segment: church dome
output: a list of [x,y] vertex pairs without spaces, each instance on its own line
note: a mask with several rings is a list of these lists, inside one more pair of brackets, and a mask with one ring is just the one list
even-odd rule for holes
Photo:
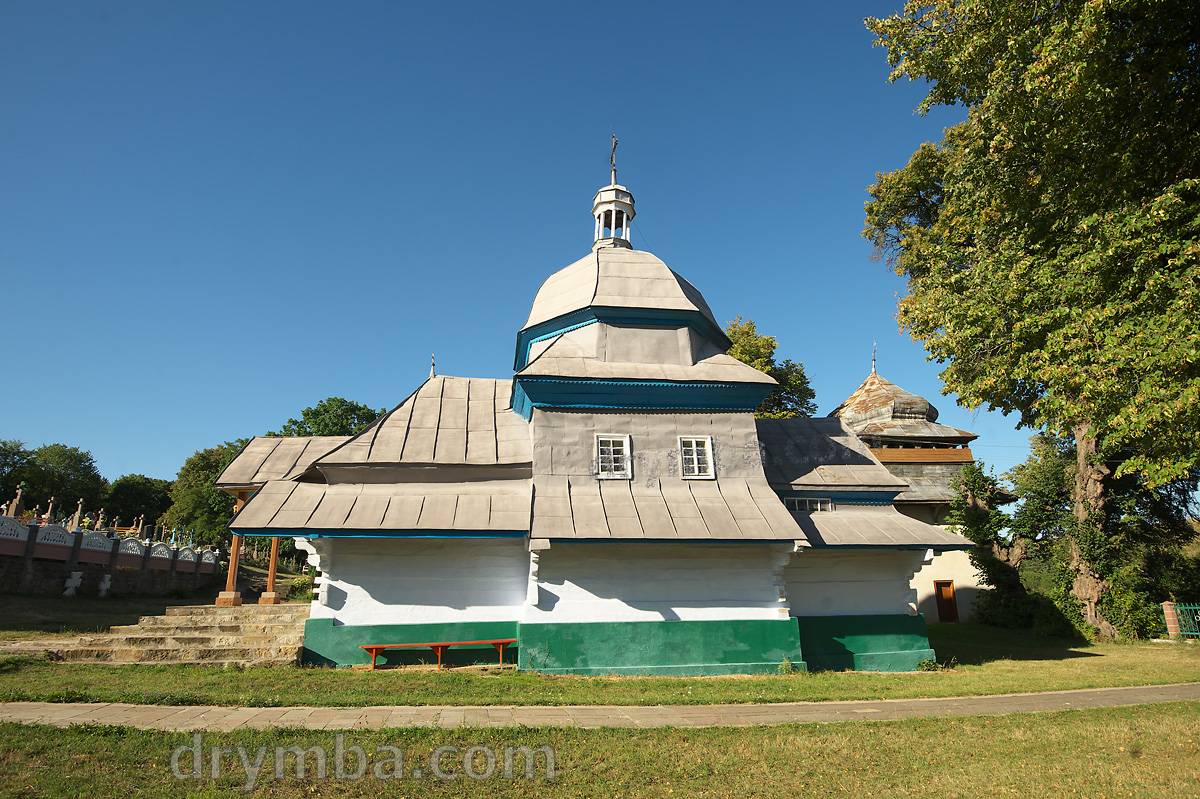
[[551,275],[538,290],[523,330],[564,315],[590,307],[605,308],[650,309],[699,313],[716,328],[721,329],[701,293],[685,279],[673,271],[661,260],[650,253],[618,246],[597,248],[583,258]]
[[939,411],[925,398],[907,391],[880,376],[873,368],[866,380],[837,408],[828,415],[839,416],[849,424],[879,419],[937,421]]

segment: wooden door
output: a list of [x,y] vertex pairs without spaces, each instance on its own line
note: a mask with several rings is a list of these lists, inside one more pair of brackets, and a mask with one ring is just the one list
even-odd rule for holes
[[939,621],[944,622],[958,622],[958,611],[953,581],[935,581],[934,585]]

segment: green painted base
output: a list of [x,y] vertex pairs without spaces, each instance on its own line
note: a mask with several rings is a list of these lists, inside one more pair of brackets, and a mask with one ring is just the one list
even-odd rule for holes
[[520,625],[519,668],[553,674],[604,675],[694,675],[768,673],[776,671],[783,660],[788,659],[797,670],[805,669],[795,620],[677,621],[647,622],[530,623]]
[[[370,663],[370,657],[360,646],[366,644],[452,641],[457,640],[479,640],[517,637],[518,622],[474,622],[430,624],[364,625],[335,624],[331,619],[308,619],[305,624],[304,647],[302,662],[309,665],[346,666]],[[474,647],[455,647],[446,651],[444,662],[449,665],[462,665],[497,662],[496,649],[489,645]],[[376,662],[380,665],[393,665],[437,662],[432,652],[428,648],[382,652]],[[515,647],[511,646],[506,650],[506,662],[516,662]]]
[[827,616],[798,618],[800,639],[810,670],[913,671],[921,661],[935,659],[935,653],[929,646],[924,619],[919,615],[872,615],[868,616]]
[[[779,620],[546,623],[490,622],[400,625],[342,625],[325,618],[306,621],[303,661],[307,664],[345,666],[370,663],[360,645],[518,637],[520,645],[508,648],[506,662],[516,662],[521,669],[553,674],[606,675],[701,675],[774,673],[785,658],[798,670],[912,671],[921,661],[934,659],[921,616],[883,615],[875,616],[832,616]],[[457,665],[497,662],[494,647],[458,647],[446,651],[446,664]],[[431,650],[394,650],[379,657],[380,666],[434,661]]]

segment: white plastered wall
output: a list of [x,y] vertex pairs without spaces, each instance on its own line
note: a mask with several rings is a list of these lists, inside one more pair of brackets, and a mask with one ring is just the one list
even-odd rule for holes
[[958,612],[959,621],[967,621],[972,617],[978,593],[981,588],[980,576],[970,560],[968,552],[956,550],[939,553],[913,577],[912,584],[917,596],[917,607],[929,623],[940,622],[934,590],[934,581],[948,580],[953,582]]
[[783,573],[787,599],[791,616],[883,615],[916,614],[917,592],[909,585],[913,575],[922,565],[926,553],[918,550],[862,550],[806,549],[792,558]]
[[743,544],[555,543],[550,549],[533,553],[532,585],[522,621],[544,623],[748,619],[778,619],[788,617],[782,594],[782,569],[792,552],[792,544]]
[[331,618],[348,625],[381,624],[411,624],[485,621],[517,621],[527,595],[529,554],[523,539],[471,539],[467,540],[337,538],[309,542],[318,555],[318,566],[322,573],[311,615],[315,618]]

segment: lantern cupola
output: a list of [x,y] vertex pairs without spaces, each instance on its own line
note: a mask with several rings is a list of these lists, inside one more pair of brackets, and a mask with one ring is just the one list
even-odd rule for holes
[[625,187],[617,183],[616,153],[618,141],[614,134],[610,156],[610,184],[599,189],[594,197],[592,212],[595,224],[593,250],[605,247],[617,247],[632,248],[631,241],[630,225],[636,214],[633,194]]

